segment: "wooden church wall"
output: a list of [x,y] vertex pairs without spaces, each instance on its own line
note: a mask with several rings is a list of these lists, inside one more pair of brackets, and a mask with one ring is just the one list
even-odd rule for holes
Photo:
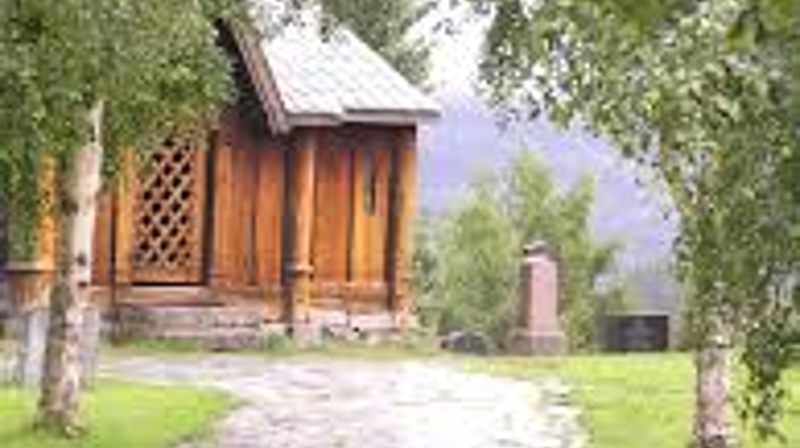
[[253,146],[247,131],[238,120],[233,120],[227,128],[223,126],[221,138],[222,142],[216,148],[215,160],[217,176],[214,183],[215,198],[214,205],[214,249],[212,253],[212,262],[216,278],[220,279],[220,285],[230,287],[248,285],[252,283],[254,264],[252,257],[254,199],[252,193],[254,180],[253,159]]
[[321,141],[316,153],[315,220],[313,243],[313,261],[315,282],[321,286],[347,283],[348,277],[351,215],[352,211],[351,186],[352,167],[351,150],[347,145],[347,138],[341,132],[326,131],[320,135]]
[[283,143],[271,137],[260,139],[257,146],[256,154],[257,160],[256,165],[257,175],[256,190],[253,195],[256,204],[255,215],[255,240],[256,284],[263,285],[273,288],[280,285],[282,277],[283,228],[284,212],[285,180],[285,163],[286,153]]
[[95,223],[95,231],[93,239],[94,249],[94,253],[92,261],[92,278],[93,284],[101,286],[108,286],[111,282],[112,256],[111,252],[114,247],[112,225],[113,220],[112,215],[112,208],[113,196],[109,191],[104,191],[98,199],[98,208]]
[[330,299],[339,299],[332,303],[349,302],[355,307],[366,303],[381,306],[386,303],[387,285],[386,265],[388,244],[389,197],[391,168],[391,152],[396,136],[393,129],[370,126],[352,125],[320,131],[316,155],[315,211],[312,254],[312,262],[314,269],[314,302],[323,305]]
[[388,131],[380,129],[358,128],[355,132],[354,141],[359,143],[354,148],[353,206],[352,255],[352,278],[354,282],[377,287],[386,281],[385,268],[388,218],[389,214],[389,183],[391,167],[391,154],[392,134]]
[[[327,299],[338,299],[358,305],[383,306],[387,303],[390,253],[393,245],[389,234],[394,152],[399,144],[400,128],[349,125],[337,128],[316,128],[314,215],[312,233],[311,262],[314,268],[312,290],[315,303],[320,304]],[[198,285],[207,285],[221,292],[221,299],[241,297],[279,303],[284,282],[283,273],[287,247],[286,216],[293,208],[286,204],[288,179],[291,175],[289,138],[278,138],[251,128],[252,124],[237,114],[228,112],[222,120],[208,154],[209,166],[205,261],[207,274]],[[120,221],[131,220],[130,212],[125,215],[125,197],[118,198],[116,207],[107,193],[100,199],[95,237],[94,284],[105,285],[110,283],[112,245],[117,247],[117,273],[126,270],[120,263],[130,243],[124,236],[127,231]],[[116,284],[125,285],[125,279],[117,277]],[[114,232],[118,241],[111,242]],[[112,219],[112,209],[118,212]]]
[[279,285],[281,278],[281,250],[284,184],[284,152],[276,138],[255,134],[240,117],[231,114],[223,121],[215,154],[213,216],[213,249],[211,253],[212,281],[215,285],[230,288],[255,287]]

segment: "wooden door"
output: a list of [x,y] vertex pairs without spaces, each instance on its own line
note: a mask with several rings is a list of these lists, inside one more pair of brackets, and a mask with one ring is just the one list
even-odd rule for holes
[[206,198],[205,166],[206,152],[199,149],[189,140],[169,141],[152,156],[150,162],[140,170],[133,213],[134,223],[134,233],[132,279],[135,284],[200,284],[203,279],[204,231]]

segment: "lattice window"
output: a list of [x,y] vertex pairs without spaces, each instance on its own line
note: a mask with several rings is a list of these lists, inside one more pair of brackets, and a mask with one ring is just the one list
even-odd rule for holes
[[134,264],[135,280],[142,282],[186,282],[199,281],[202,262],[202,226],[203,218],[202,151],[197,150],[187,141],[170,141],[151,157],[151,163],[141,172],[135,211],[135,229]]

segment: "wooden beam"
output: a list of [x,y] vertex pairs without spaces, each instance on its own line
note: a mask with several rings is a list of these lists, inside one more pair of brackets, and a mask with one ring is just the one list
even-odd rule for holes
[[402,326],[406,326],[412,310],[411,295],[412,264],[413,250],[413,224],[416,212],[416,168],[417,161],[416,132],[414,128],[404,128],[397,133],[397,144],[393,151],[392,176],[393,184],[391,188],[389,235],[389,254],[387,278],[390,284],[389,296],[392,309],[398,319],[398,323]]
[[125,151],[122,162],[122,172],[120,182],[117,187],[117,203],[115,223],[115,259],[113,263],[115,270],[115,284],[123,290],[131,286],[133,274],[132,270],[134,235],[134,209],[138,186],[138,168],[135,154],[131,151]]
[[292,171],[289,181],[291,207],[289,209],[292,214],[289,219],[291,227],[290,238],[291,249],[287,269],[288,276],[287,307],[289,323],[298,324],[307,322],[310,303],[311,283],[313,271],[312,260],[312,247],[314,220],[316,153],[317,137],[315,129],[298,130],[292,148],[292,163],[289,167]]

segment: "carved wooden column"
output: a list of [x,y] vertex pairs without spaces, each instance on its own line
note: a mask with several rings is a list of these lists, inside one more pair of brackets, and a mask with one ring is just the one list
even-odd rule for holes
[[390,233],[390,244],[388,277],[390,289],[390,301],[398,324],[401,328],[407,326],[412,313],[411,292],[413,249],[413,224],[416,212],[416,178],[417,160],[416,133],[414,128],[408,128],[401,131],[398,138],[399,143],[394,150],[393,161],[393,175],[391,191],[391,205],[389,229]]
[[309,322],[309,306],[313,268],[311,258],[314,219],[316,152],[317,139],[313,130],[299,130],[292,149],[289,178],[291,194],[289,208],[291,227],[290,233],[291,255],[287,265],[288,294],[286,318],[297,338],[300,327]]

